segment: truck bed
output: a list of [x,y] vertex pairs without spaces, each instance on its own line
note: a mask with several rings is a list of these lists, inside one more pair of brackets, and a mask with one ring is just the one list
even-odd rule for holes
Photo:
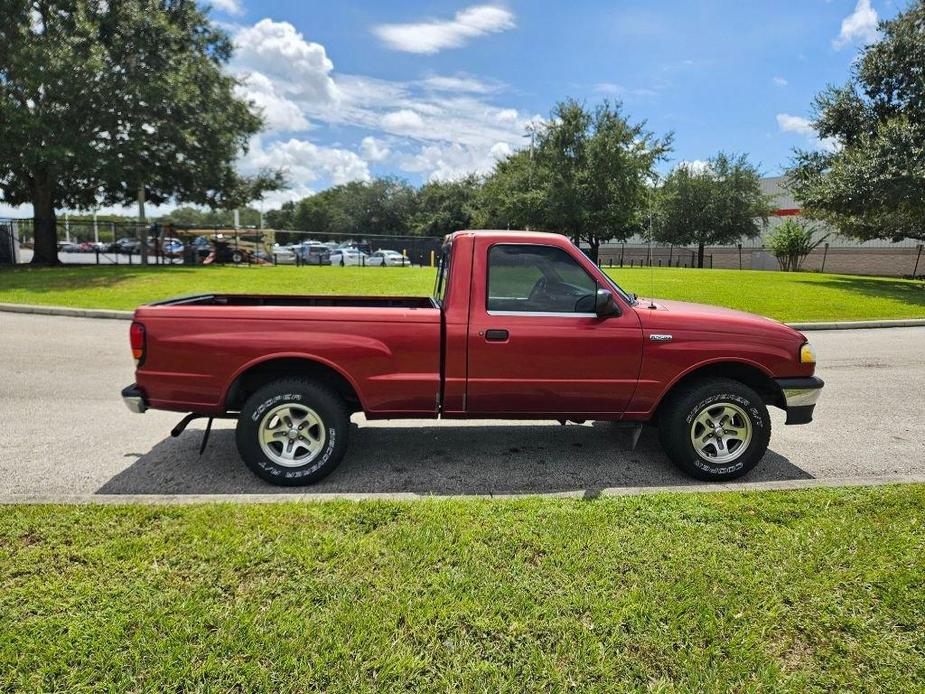
[[430,309],[438,308],[433,299],[429,297],[357,296],[309,295],[265,295],[243,294],[200,294],[174,298],[150,304],[152,306],[231,306],[252,307],[265,306],[288,307],[328,307],[361,308]]

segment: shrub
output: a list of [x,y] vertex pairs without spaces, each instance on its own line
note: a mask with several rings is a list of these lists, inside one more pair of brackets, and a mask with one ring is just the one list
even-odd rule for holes
[[799,271],[808,254],[826,240],[831,234],[825,234],[813,242],[813,235],[816,230],[815,226],[803,224],[792,219],[788,219],[771,233],[766,242],[769,249],[775,256],[782,271]]

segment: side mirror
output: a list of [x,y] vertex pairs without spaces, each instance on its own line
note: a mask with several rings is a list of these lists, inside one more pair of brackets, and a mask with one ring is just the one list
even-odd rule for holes
[[595,308],[595,312],[599,318],[603,318],[620,315],[620,311],[611,292],[606,289],[598,289],[596,293]]

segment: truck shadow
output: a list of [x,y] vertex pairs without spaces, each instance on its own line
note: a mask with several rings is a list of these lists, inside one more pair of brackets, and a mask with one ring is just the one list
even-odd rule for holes
[[[166,438],[97,490],[101,494],[340,493],[382,493],[409,492],[438,495],[539,493],[581,491],[592,497],[607,487],[692,485],[697,482],[677,471],[660,449],[655,430],[645,429],[635,450],[631,450],[631,432],[603,422],[582,426],[489,424],[477,426],[430,425],[410,426],[394,423],[384,426],[353,426],[347,457],[329,477],[306,488],[275,487],[253,476],[238,457],[232,428],[215,429],[203,457],[197,456],[202,432],[190,429],[177,439]],[[762,462],[742,480],[753,481],[808,479],[812,476],[777,453],[769,450]]]

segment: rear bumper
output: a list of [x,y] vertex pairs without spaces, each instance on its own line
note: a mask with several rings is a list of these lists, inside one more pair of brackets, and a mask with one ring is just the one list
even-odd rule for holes
[[797,378],[777,379],[777,383],[783,394],[787,418],[785,423],[791,425],[811,423],[814,409],[824,384],[822,380],[816,377],[807,377],[805,378]]
[[134,383],[121,391],[123,401],[129,410],[134,413],[143,413],[147,410],[149,406],[143,392]]

